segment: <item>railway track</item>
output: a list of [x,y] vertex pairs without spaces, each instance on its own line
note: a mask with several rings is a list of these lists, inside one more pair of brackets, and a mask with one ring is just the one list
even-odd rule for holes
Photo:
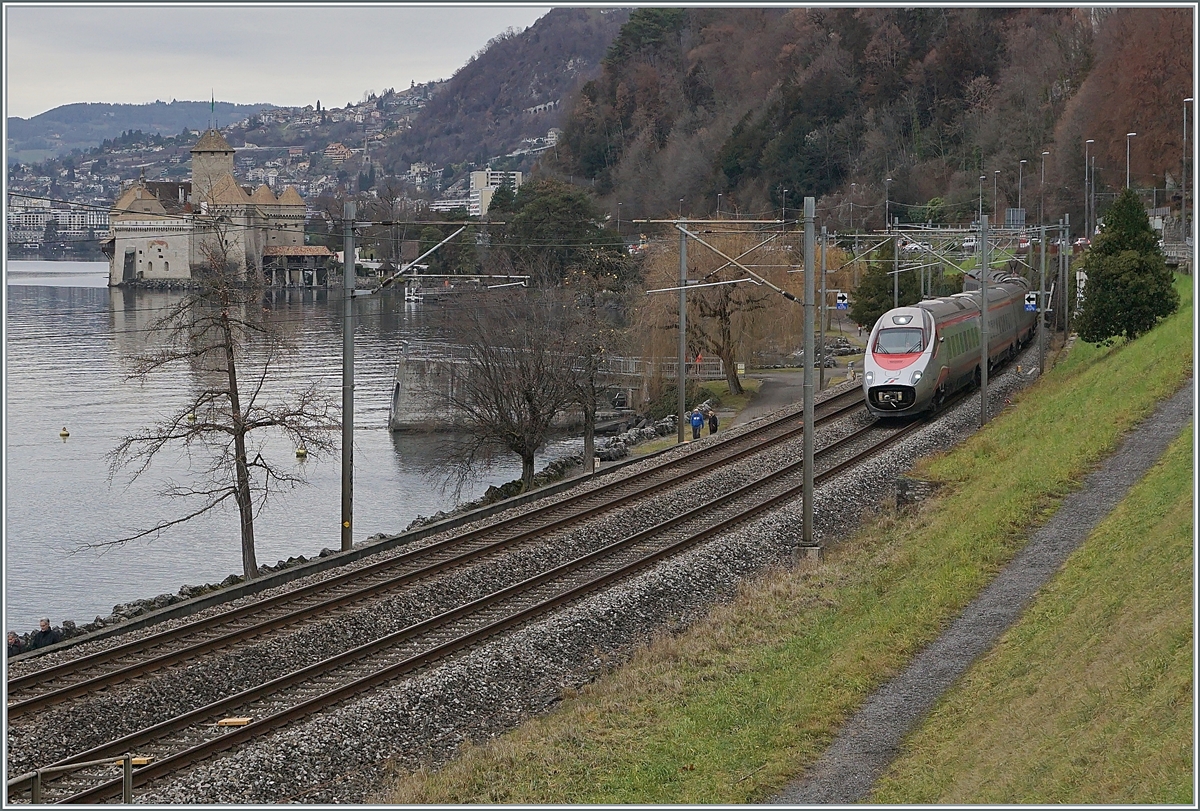
[[[642,475],[616,481],[481,529],[462,533],[279,595],[8,680],[8,722],[13,722],[51,706],[196,659],[211,652],[245,644],[257,638],[311,621],[322,620],[437,574],[545,537],[614,509],[796,437],[802,432],[802,415],[794,414],[660,465]],[[840,418],[862,407],[862,391],[855,389],[818,404],[817,425]]]
[[[794,499],[801,493],[802,465],[799,461],[777,469],[716,499],[503,589],[303,669],[62,760],[52,766],[117,757],[130,751],[152,760],[133,773],[134,786],[145,785],[285,725],[348,700],[361,693],[414,672],[613,583],[744,522],[777,505]],[[877,423],[819,449],[815,459],[815,481],[823,481],[901,438],[924,423],[916,422],[899,427]],[[123,780],[93,768],[41,783],[43,802],[98,802],[120,795]],[[232,717],[250,719],[242,726],[224,727],[221,720]],[[10,785],[10,793],[22,786]]]

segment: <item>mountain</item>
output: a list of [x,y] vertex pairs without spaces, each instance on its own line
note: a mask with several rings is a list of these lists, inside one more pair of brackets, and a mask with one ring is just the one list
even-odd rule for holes
[[[58,107],[28,119],[8,117],[8,156],[10,162],[29,162],[41,160],[47,157],[64,155],[74,149],[89,149],[107,139],[113,139],[128,131],[140,130],[148,134],[175,135],[185,129],[202,130],[208,126],[213,110],[211,102],[173,100],[169,103],[160,101],[144,104],[76,103]],[[271,106],[267,104],[241,105],[217,101],[214,114],[219,125],[241,120]]]
[[1191,94],[1191,9],[983,8],[645,8],[634,11],[604,58],[600,76],[585,85],[567,115],[554,169],[590,180],[607,202],[620,201],[628,218],[672,214],[700,216],[714,212],[720,194],[723,210],[762,215],[798,207],[811,194],[833,227],[846,227],[853,211],[858,226],[882,227],[885,208],[908,221],[939,219],[970,221],[980,205],[992,212],[994,183],[999,210],[1022,203],[1032,223],[1041,203],[1049,219],[1070,211],[1073,223],[1081,221],[1084,141],[1091,138],[1101,196],[1116,193],[1125,181],[1126,131],[1138,131],[1130,161],[1135,184],[1175,187],[1181,174],[1183,98]]
[[417,116],[410,130],[390,141],[386,149],[385,167],[401,170],[417,160],[439,165],[472,161],[482,165],[488,157],[506,154],[520,146],[523,139],[544,138],[550,128],[561,125],[564,112],[581,85],[598,73],[601,59],[629,16],[628,9],[559,8],[550,11],[521,33],[511,29],[493,40],[439,88],[438,93]]

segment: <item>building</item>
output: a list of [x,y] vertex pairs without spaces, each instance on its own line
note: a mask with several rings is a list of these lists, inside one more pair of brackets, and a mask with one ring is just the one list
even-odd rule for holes
[[[310,250],[304,245],[305,202],[290,185],[277,197],[265,183],[252,192],[234,179],[234,151],[216,129],[203,133],[192,150],[192,178],[189,183],[139,182],[124,190],[109,214],[109,236],[100,245],[110,260],[110,285],[187,283],[197,270],[217,264],[231,265],[244,273],[258,274],[273,283],[324,283],[324,273],[316,273],[318,263],[322,271],[329,255],[328,249]],[[311,269],[309,276],[282,271]],[[298,261],[288,261],[292,255],[306,257]]]
[[332,161],[333,165],[340,165],[353,156],[354,151],[339,142],[328,144],[324,151],[324,156]]
[[486,216],[492,198],[496,190],[507,182],[514,192],[519,188],[522,182],[522,173],[494,171],[490,169],[482,171],[474,171],[470,173],[469,201],[468,211],[471,216]]

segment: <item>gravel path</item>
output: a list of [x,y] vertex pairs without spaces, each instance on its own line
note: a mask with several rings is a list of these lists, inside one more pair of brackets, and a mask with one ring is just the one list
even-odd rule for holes
[[898,753],[902,738],[919,722],[954,681],[1015,622],[1039,589],[1056,574],[1066,559],[1158,459],[1193,416],[1191,380],[1131,434],[1101,468],[1087,477],[1083,489],[1068,496],[1054,516],[1037,532],[1006,569],[963,612],[952,626],[913,661],[906,671],[882,687],[848,723],[823,756],[811,768],[808,773],[769,801],[778,804],[854,803],[865,799],[879,776]]

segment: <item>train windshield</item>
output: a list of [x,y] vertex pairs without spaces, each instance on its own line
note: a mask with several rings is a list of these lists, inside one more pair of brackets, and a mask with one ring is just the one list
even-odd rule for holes
[[923,337],[922,330],[918,328],[889,328],[879,330],[874,345],[873,352],[880,354],[911,354],[923,351]]

